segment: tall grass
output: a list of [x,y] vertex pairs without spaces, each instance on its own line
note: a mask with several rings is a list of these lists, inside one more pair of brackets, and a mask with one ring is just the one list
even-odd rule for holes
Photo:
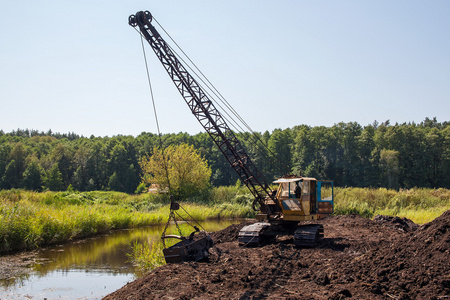
[[[165,223],[169,213],[167,196],[147,194],[139,195],[132,195],[116,192],[45,192],[41,193],[19,190],[1,190],[0,195],[0,253],[19,250],[35,249],[44,245],[63,242],[74,239],[82,238],[105,232],[110,230],[160,224]],[[216,199],[217,205],[208,205],[193,203],[183,203],[184,210],[178,211],[185,220],[193,218],[199,221],[215,218],[253,217],[254,212],[242,202],[221,204]],[[193,202],[197,199],[187,199]]]
[[152,243],[143,243],[135,242],[132,246],[132,252],[129,256],[133,264],[136,268],[137,274],[139,277],[145,274],[146,272],[166,264],[163,253],[163,245],[161,241],[155,241]]
[[390,190],[383,188],[376,189],[362,188],[334,188],[335,206],[335,214],[347,214],[356,213],[367,218],[371,218],[376,215],[380,214],[403,217],[407,217],[416,223],[421,224],[428,222],[432,220],[450,208],[450,190],[444,189],[433,189],[417,188],[405,190]]
[[[177,239],[166,239],[165,244],[163,244],[161,239],[159,239],[143,243],[135,242],[132,246],[132,252],[128,255],[136,268],[138,277],[142,275],[146,272],[166,264],[163,253],[164,246],[168,248],[181,241]],[[187,236],[193,231],[192,227],[186,224],[179,224],[179,228],[172,227],[167,230],[166,234],[168,235],[173,234],[178,235]]]
[[[46,245],[90,236],[111,230],[166,223],[168,215],[168,199],[166,195],[156,195],[150,194],[132,195],[116,192],[45,192],[41,193],[19,190],[1,190],[0,195],[0,253],[18,250],[33,249]],[[353,188],[335,188],[335,214],[346,214],[357,213],[370,219],[377,214],[383,214],[408,218],[419,224],[430,221],[450,208],[450,191],[446,189],[425,189],[419,188],[399,191],[383,189]],[[184,210],[177,211],[186,219],[194,218],[199,221],[216,218],[254,218],[255,212],[251,209],[252,195],[242,187],[232,186],[230,187],[217,187],[189,199],[182,203]]]

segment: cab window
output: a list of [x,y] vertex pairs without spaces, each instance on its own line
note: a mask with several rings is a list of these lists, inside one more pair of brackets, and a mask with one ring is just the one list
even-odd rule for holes
[[300,198],[301,194],[302,187],[302,183],[298,181],[299,182],[287,182],[280,184],[280,194],[279,194],[281,198]]
[[303,183],[302,194],[306,195],[310,194],[310,182],[308,181],[304,181]]

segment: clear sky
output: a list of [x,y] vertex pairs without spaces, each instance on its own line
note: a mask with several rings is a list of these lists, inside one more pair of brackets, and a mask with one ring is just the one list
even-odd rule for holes
[[[177,0],[167,1],[69,0],[11,1],[1,0],[0,5],[0,129],[6,132],[19,128],[66,133],[73,132],[87,136],[137,135],[143,132],[156,132],[139,35],[128,23],[128,16],[140,10],[149,10],[253,129],[259,132],[303,124],[331,126],[336,123],[354,121],[366,126],[374,121],[421,122],[427,117],[437,117],[439,122],[450,121],[450,1],[424,1],[402,0],[361,1],[251,0],[245,1]],[[203,131],[166,74],[153,52],[148,47],[147,52],[160,125],[163,133],[187,132],[193,134]]]

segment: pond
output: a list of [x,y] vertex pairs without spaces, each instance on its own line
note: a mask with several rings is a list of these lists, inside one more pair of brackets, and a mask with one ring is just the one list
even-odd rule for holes
[[[133,242],[147,242],[151,243],[159,239],[165,226],[152,226],[148,227],[114,231],[110,233],[37,251],[33,260],[28,274],[18,278],[10,278],[6,280],[0,280],[0,299],[99,299],[120,288],[127,283],[134,280],[137,275],[128,255],[131,251]],[[233,224],[240,223],[241,220],[218,220],[199,223],[208,232],[220,230]]]

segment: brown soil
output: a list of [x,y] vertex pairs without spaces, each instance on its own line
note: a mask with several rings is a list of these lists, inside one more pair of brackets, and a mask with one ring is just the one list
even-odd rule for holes
[[342,299],[346,298],[361,299],[441,299],[448,298],[450,294],[450,209],[437,219],[420,227],[406,219],[378,216],[373,221],[355,215],[345,216],[333,216],[319,221],[325,227],[325,239],[315,248],[295,248],[290,238],[278,239],[275,243],[256,248],[245,248],[238,246],[237,233],[244,224],[230,226],[226,229],[211,234],[216,244],[210,251],[210,258],[208,262],[190,262],[163,266],[136,280],[104,298],[108,300],[115,299]]

